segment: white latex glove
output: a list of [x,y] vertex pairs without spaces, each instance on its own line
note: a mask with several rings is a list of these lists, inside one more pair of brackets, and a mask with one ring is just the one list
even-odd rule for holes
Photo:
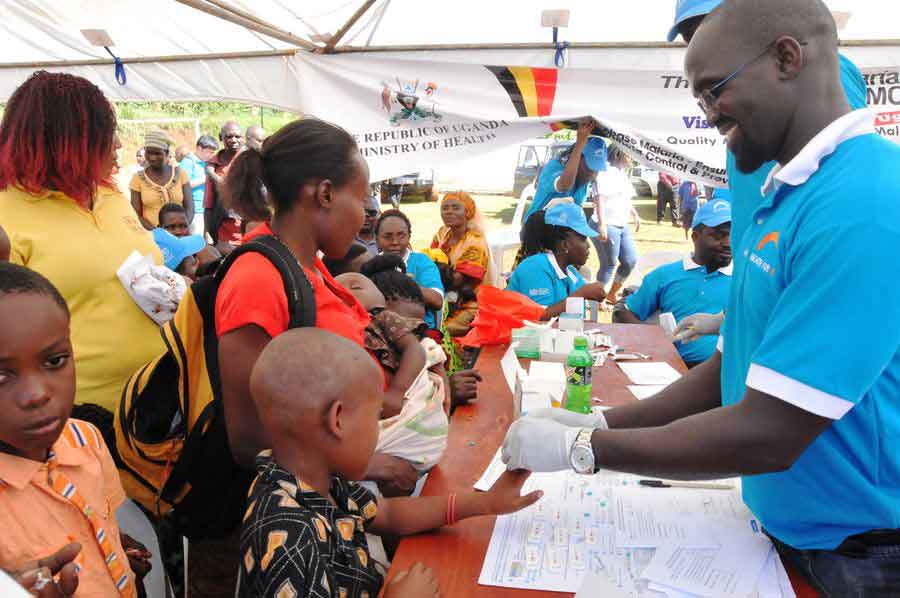
[[585,428],[602,429],[604,430],[609,429],[605,416],[601,413],[595,414],[582,414],[573,412],[566,409],[550,407],[529,411],[522,417],[528,417],[550,419],[567,426],[580,429]]
[[699,313],[688,316],[680,321],[674,331],[673,340],[688,343],[698,340],[701,336],[708,335],[718,335],[721,326],[724,320],[724,311],[717,314]]
[[513,423],[507,433],[501,452],[501,458],[509,471],[523,469],[535,472],[550,472],[566,470],[571,467],[569,457],[571,449],[580,428],[570,427],[548,418],[525,416]]

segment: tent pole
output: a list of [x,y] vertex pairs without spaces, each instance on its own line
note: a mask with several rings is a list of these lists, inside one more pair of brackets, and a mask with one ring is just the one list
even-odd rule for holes
[[[296,55],[298,50],[294,49],[284,50],[251,51],[245,52],[200,54],[188,55],[145,56],[130,58],[121,58],[122,64],[137,64],[193,61],[229,59],[245,59],[275,57],[288,57]],[[98,59],[75,60],[69,61],[64,60],[52,61],[34,62],[0,63],[0,71],[7,69],[38,68],[60,68],[80,66],[98,66],[115,64],[112,58],[100,58]]]
[[252,19],[247,18],[230,11],[208,3],[202,0],[175,0],[182,4],[245,28],[287,43],[307,49],[314,49],[318,47],[306,40],[269,25],[263,25]]
[[[481,50],[502,50],[511,49],[522,50],[541,49],[552,50],[556,48],[551,44],[536,42],[534,43],[484,43],[462,44],[406,45],[380,46],[345,46],[335,47],[331,52],[336,53],[395,52],[426,51]],[[672,43],[651,41],[649,42],[575,42],[570,44],[569,49],[671,49],[686,48],[686,44],[680,42]],[[876,40],[840,40],[839,47],[880,47],[900,45],[900,39],[880,39]]]
[[324,49],[325,54],[333,51],[336,45],[340,40],[365,13],[375,2],[375,0],[366,0],[354,14],[350,18],[332,37],[327,43]]
[[365,44],[365,46],[369,46],[382,21],[385,15],[390,4],[391,0],[385,0],[385,1],[381,8],[380,13],[376,22],[373,27]]
[[[288,35],[294,34],[279,28],[272,24],[260,18],[255,15],[235,6],[232,6],[220,0],[205,0],[209,3],[219,7],[221,9],[234,14],[245,19],[249,20],[274,31],[281,31]],[[317,46],[301,38],[299,39],[307,44],[302,47],[312,50],[316,48]]]

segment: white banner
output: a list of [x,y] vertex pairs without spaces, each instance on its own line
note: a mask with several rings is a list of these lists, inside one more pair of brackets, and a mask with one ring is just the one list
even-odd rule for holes
[[[519,67],[387,58],[383,56],[298,54],[295,59],[302,112],[342,125],[355,136],[370,166],[370,180],[381,180],[468,158],[573,125],[581,116],[592,115],[601,125],[594,133],[617,141],[641,164],[710,186],[726,186],[724,139],[706,123],[684,77],[671,71]],[[875,118],[879,133],[900,141],[900,88],[896,67],[884,69],[865,69],[870,104],[886,107]]]

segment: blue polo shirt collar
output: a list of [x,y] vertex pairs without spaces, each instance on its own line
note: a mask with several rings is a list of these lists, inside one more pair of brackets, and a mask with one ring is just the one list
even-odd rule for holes
[[[695,262],[691,254],[688,254],[683,258],[682,263],[684,271],[688,271],[704,267]],[[719,274],[720,273],[731,277],[733,270],[733,262],[726,266],[718,269]]]
[[568,278],[574,283],[578,282],[577,278],[570,272],[568,273],[561,268],[555,256],[552,252],[547,251],[545,254],[551,266],[557,277],[561,280]]
[[838,118],[821,131],[789,162],[785,165],[776,164],[771,170],[761,191],[764,196],[777,190],[783,185],[799,186],[807,182],[812,175],[817,172],[822,160],[834,152],[841,143],[855,137],[875,132],[873,113],[866,107],[848,113]]

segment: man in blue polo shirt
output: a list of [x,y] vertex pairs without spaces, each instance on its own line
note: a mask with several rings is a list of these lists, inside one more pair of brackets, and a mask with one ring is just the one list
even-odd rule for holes
[[601,138],[589,136],[596,123],[591,119],[587,119],[579,125],[575,144],[559,158],[548,161],[543,167],[539,176],[533,200],[525,216],[524,222],[534,213],[545,208],[550,201],[556,198],[571,197],[576,205],[582,206],[586,198],[589,186],[595,179],[598,172],[606,170],[606,144]]
[[[731,200],[733,215],[731,238],[736,245],[750,221],[752,213],[763,199],[760,191],[776,162],[767,162],[753,172],[743,173],[738,169],[731,151],[726,151],[726,167],[729,185],[729,190],[715,189],[713,197]],[[668,41],[673,42],[679,34],[689,44],[695,32],[706,16],[720,4],[722,0],[677,0],[674,23],[667,36]],[[863,76],[854,63],[839,53],[841,82],[851,108],[858,109],[866,107],[867,89]],[[679,323],[675,334],[687,343],[705,335],[718,335],[725,313],[711,314],[697,314]],[[734,255],[735,265],[739,264],[744,256]]]
[[591,417],[532,412],[511,425],[501,454],[510,469],[592,471],[603,468],[678,479],[704,479],[743,474],[743,496],[784,559],[824,596],[895,597],[900,591],[900,323],[900,260],[895,259],[900,237],[900,147],[875,134],[871,113],[851,110],[841,84],[836,25],[822,0],[727,0],[701,23],[685,55],[686,75],[710,122],[725,135],[738,168],[751,173],[771,159],[777,162],[741,239],[733,242],[743,260],[735,263],[724,339],[714,356],[650,399]]
[[[731,248],[729,238],[731,222],[731,210],[727,201],[713,200],[701,206],[694,216],[692,226],[693,253],[682,260],[659,267],[645,277],[638,291],[616,306],[612,320],[618,323],[641,324],[655,312],[671,312],[677,321],[696,313],[715,313],[723,310],[727,302],[731,283]],[[676,342],[676,347],[687,366],[691,368],[707,360],[716,350],[716,337],[707,336],[696,342],[687,344]]]

